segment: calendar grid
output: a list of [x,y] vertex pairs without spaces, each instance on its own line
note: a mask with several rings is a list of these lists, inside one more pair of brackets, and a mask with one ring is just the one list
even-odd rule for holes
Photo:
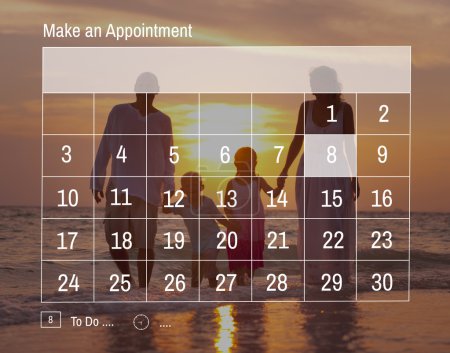
[[[303,223],[303,260],[283,259],[264,259],[266,263],[287,262],[303,263],[303,300],[275,300],[271,299],[261,300],[254,299],[253,272],[253,221],[261,218],[253,217],[253,197],[250,198],[252,212],[250,217],[251,233],[251,262],[250,300],[225,300],[229,302],[262,302],[362,302],[410,302],[411,244],[411,139],[411,95],[409,91],[409,134],[393,133],[358,133],[358,93],[355,94],[355,140],[360,136],[408,136],[408,175],[356,175],[356,180],[367,178],[383,178],[408,179],[408,217],[380,217],[381,213],[371,217],[359,217],[358,199],[355,200],[355,217],[345,217],[341,220],[355,220],[355,259],[335,260],[306,259],[306,199],[305,190],[306,162],[304,166],[303,187],[303,218],[291,217],[266,217],[265,220],[296,220]],[[96,93],[92,93],[92,103],[93,107],[92,120],[93,134],[63,134],[45,133],[44,118],[44,93],[42,93],[41,147],[42,151],[41,160],[41,302],[54,303],[44,299],[44,270],[43,265],[44,261],[61,262],[87,262],[92,261],[92,301],[53,301],[56,303],[125,303],[140,303],[144,301],[104,301],[96,299],[96,263],[111,262],[114,261],[98,258],[96,252],[96,220],[102,220],[106,217],[97,217],[95,199],[92,200],[92,260],[84,259],[55,259],[44,257],[44,221],[49,220],[90,220],[90,217],[46,217],[46,207],[44,203],[44,184],[46,179],[71,178],[90,178],[90,176],[52,175],[45,175],[44,162],[45,157],[44,152],[45,138],[53,136],[92,136],[92,158],[95,163],[95,137],[103,135],[94,133],[96,122],[95,115]],[[408,259],[362,259],[358,257],[358,222],[365,220],[408,220]],[[355,300],[307,300],[306,286],[306,262],[330,262],[328,261],[345,262],[355,262]],[[408,267],[407,274],[408,300],[396,299],[383,300],[359,299],[358,294],[358,263],[390,262],[407,263]],[[198,93],[198,134],[172,134],[177,136],[197,135],[198,159],[197,169],[201,171],[201,136],[249,136],[251,149],[254,145],[253,136],[292,136],[296,134],[268,134],[254,133],[253,110],[253,93],[250,93],[250,134],[207,134],[201,132],[201,93]],[[145,302],[151,303],[162,302],[224,302],[220,300],[202,300],[200,283],[198,289],[198,297],[197,301],[181,300],[164,300],[158,301],[150,300],[148,292],[150,287],[146,284]],[[146,147],[146,170],[145,176],[122,176],[129,178],[146,178],[146,195],[148,195],[147,184],[147,178],[160,178],[160,176],[148,176],[147,156],[148,152]],[[198,278],[200,282],[202,261],[208,261],[200,258],[200,231],[198,237],[199,250],[198,265]],[[153,259],[152,262],[189,262],[189,259]],[[233,175],[208,175],[207,178],[231,178]],[[148,217],[148,209],[146,204],[146,218],[131,218],[135,219],[146,219],[146,233],[147,231],[147,221],[152,218]],[[96,173],[94,162],[92,172],[92,177],[102,177]],[[303,112],[304,127],[306,127],[306,108]],[[170,220],[174,217],[159,217],[158,220]],[[263,177],[277,178],[279,175],[264,175]],[[146,146],[148,135],[166,135],[164,134],[146,134]],[[199,230],[200,228],[200,213],[197,219]],[[321,220],[326,218],[307,217],[311,219]],[[148,261],[148,251],[146,246],[146,261]],[[148,108],[146,99],[146,115],[148,115]],[[299,178],[291,175],[288,179]],[[182,178],[182,175],[175,175],[176,178]],[[200,193],[199,195],[199,208],[201,204]],[[306,131],[298,135],[305,136]],[[141,134],[129,134],[138,137]],[[304,101],[307,93],[303,93]],[[146,119],[146,132],[148,131]],[[120,219],[131,219],[129,218],[116,218]],[[305,139],[303,147],[305,150]],[[204,219],[215,219],[206,217]],[[109,134],[113,136],[118,134]]]

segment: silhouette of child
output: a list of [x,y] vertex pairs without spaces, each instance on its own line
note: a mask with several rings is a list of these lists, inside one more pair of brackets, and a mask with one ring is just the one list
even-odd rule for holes
[[234,248],[227,247],[229,263],[229,269],[237,274],[237,285],[244,285],[248,283],[246,277],[251,277],[256,269],[264,266],[263,257],[265,234],[264,225],[265,221],[264,208],[260,196],[261,190],[267,193],[272,192],[274,197],[278,197],[282,190],[281,186],[274,189],[267,183],[265,179],[256,175],[255,170],[257,162],[257,154],[251,147],[242,147],[236,153],[234,159],[234,163],[237,169],[236,176],[227,183],[225,205],[228,218],[235,218],[241,228],[237,232],[237,246]]
[[[192,249],[192,263],[191,268],[192,272],[191,287],[198,287],[204,277],[208,278],[209,286],[213,288],[217,287],[217,281],[216,277],[218,273],[216,262],[218,250],[219,239],[217,235],[220,231],[217,222],[232,230],[236,227],[228,220],[224,216],[218,209],[213,200],[201,194],[204,188],[202,179],[198,173],[194,172],[186,172],[181,179],[181,189],[184,194],[184,198],[177,204],[182,207],[169,207],[165,204],[163,208],[163,213],[168,213],[172,212],[183,217],[191,241]],[[206,261],[200,261],[200,269],[198,268],[199,264],[198,258]]]

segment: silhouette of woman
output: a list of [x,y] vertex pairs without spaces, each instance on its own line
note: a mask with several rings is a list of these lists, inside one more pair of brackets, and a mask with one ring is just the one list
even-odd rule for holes
[[[328,261],[308,262],[305,281],[309,284],[320,283],[322,273],[340,273],[344,283],[349,281],[352,266],[352,262],[329,262],[333,260],[353,259],[355,250],[355,221],[344,220],[343,218],[353,218],[355,213],[354,202],[359,194],[359,188],[356,178],[331,176],[301,178],[305,175],[304,161],[305,153],[303,153],[297,170],[296,187],[296,197],[298,214],[298,218],[321,218],[313,221],[308,221],[307,236],[305,232],[303,219],[299,219],[299,228],[297,246],[299,260],[303,258]],[[316,100],[307,101],[301,104],[299,111],[295,135],[291,143],[284,167],[278,180],[279,185],[283,186],[290,167],[302,148],[304,140],[303,134],[331,134],[335,135],[354,134],[354,126],[352,106],[342,101],[340,92],[341,88],[334,69],[325,66],[321,66],[311,71],[310,76],[311,88]],[[344,235],[341,244],[344,248],[324,250],[324,239],[323,234],[328,231],[333,232],[342,231]],[[342,203],[340,207],[323,207],[322,190],[340,190],[339,194],[342,198]],[[330,122],[330,109],[334,110],[334,121]],[[308,149],[306,153],[313,155],[316,151]]]

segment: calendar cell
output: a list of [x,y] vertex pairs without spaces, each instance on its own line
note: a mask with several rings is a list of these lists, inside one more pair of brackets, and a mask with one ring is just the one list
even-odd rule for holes
[[127,251],[129,259],[138,259],[138,248],[146,249],[144,248],[153,249],[156,253],[156,258],[160,259],[173,258],[178,259],[172,255],[168,256],[164,253],[169,250],[164,249],[164,235],[161,231],[161,224],[168,223],[164,219],[159,222],[154,219],[142,219],[107,218],[103,219],[96,219],[95,240],[95,253],[96,259],[108,260],[112,257],[110,251],[122,252]]
[[[252,137],[251,144],[257,155],[255,168],[257,173],[262,176],[270,176],[277,177],[283,169],[293,137],[292,135],[273,135],[266,134],[262,135],[253,135]],[[300,156],[297,156],[292,165],[298,166]],[[293,174],[296,170],[292,170]]]
[[159,110],[170,116],[172,124],[172,128],[174,136],[174,141],[178,140],[177,135],[197,135],[199,131],[199,94],[195,94],[159,93],[155,99]]
[[[109,128],[114,122],[114,120],[123,116],[134,117],[138,123],[132,124],[124,124],[124,129],[122,133],[125,135],[138,135],[146,133],[146,124],[145,117],[139,114],[136,108],[134,108],[131,104],[136,101],[136,96],[132,93],[128,94],[95,94],[95,134],[101,135],[106,134],[110,134],[114,133]],[[110,125],[108,125],[108,120],[110,119]],[[117,114],[121,112],[124,114]]]
[[305,177],[352,177],[356,176],[356,142],[355,135],[351,134],[310,134],[305,136],[304,146],[305,166]]
[[91,135],[93,132],[93,94],[49,94],[43,94],[43,134],[67,134],[71,135],[78,134],[87,134]]
[[197,301],[199,296],[199,289],[191,286],[192,273],[191,269],[192,265],[192,261],[154,261],[152,278],[148,287],[147,301]]
[[307,219],[305,222],[305,260],[354,260],[356,249],[356,221],[353,219],[344,219],[333,218],[329,219]]
[[127,176],[136,177],[145,177],[146,173],[146,135],[97,135],[95,138],[95,149],[96,156],[95,165],[91,166],[93,174],[97,177],[104,178],[110,175],[113,170],[115,177],[123,177]]
[[[240,195],[236,182],[232,182],[233,178],[211,177],[203,177],[202,180],[204,186],[203,195],[211,199],[221,214],[226,214],[228,218],[250,218],[251,214],[250,210],[252,205],[251,199],[242,193]],[[213,211],[206,209],[200,211],[200,218],[214,218]],[[253,210],[257,210],[255,206]]]
[[[251,147],[251,139],[250,135],[236,135],[232,136],[228,135],[203,135],[199,137],[199,153],[201,158],[199,162],[200,174],[205,177],[208,176],[231,176],[236,174],[237,167],[235,164],[235,155],[238,150],[243,147]],[[246,167],[250,168],[250,164]]]
[[[268,260],[299,260],[303,259],[303,252],[299,258],[297,244],[298,241],[304,242],[298,236],[298,226],[299,220],[295,219],[266,219],[265,224],[265,241],[264,258]],[[303,219],[299,221],[303,223]]]
[[342,260],[340,261],[306,261],[305,266],[305,282],[306,286],[305,301],[345,301],[354,300],[354,296],[356,292],[356,287],[351,274],[354,273],[356,264],[355,261]]
[[377,178],[365,177],[358,178],[360,186],[360,196],[357,203],[358,211],[358,217],[407,218],[409,206],[409,181],[407,177],[379,177]]
[[[180,219],[158,220],[158,225],[154,250],[156,259],[167,260],[173,259],[178,260],[190,260],[193,252],[198,252],[198,243],[199,245],[198,235],[191,235],[196,237],[196,239],[192,239],[185,225],[184,220],[179,218]],[[191,220],[195,222],[198,220]]]
[[93,163],[93,138],[90,136],[50,135],[52,136],[44,136],[43,141],[43,164],[44,162],[43,173],[46,176],[90,176]]
[[358,296],[360,301],[368,300],[372,301],[385,300],[389,301],[398,300],[408,300],[409,295],[408,294],[409,283],[408,278],[408,261],[375,261],[358,261]]
[[389,136],[377,135],[375,136],[358,136],[358,160],[357,164],[359,176],[407,176],[409,173],[409,136]]
[[[146,190],[146,177],[129,177],[118,177],[110,178],[106,181],[103,190],[104,199],[103,197],[100,202],[95,204],[95,212],[96,218],[145,218],[146,207],[145,204],[145,195],[140,195],[135,191]],[[98,180],[103,180],[106,178],[97,177]]]
[[[114,261],[98,261],[96,265],[95,278],[95,297],[97,302],[108,301],[106,302],[115,301],[123,302],[138,301],[146,301],[146,294],[144,289],[138,290],[138,282],[137,267],[138,261],[129,261],[128,265],[131,273],[124,274],[120,271],[117,265]],[[125,264],[124,260],[118,262]]]
[[[346,131],[348,131],[352,128],[346,125],[351,121],[344,121],[344,109],[346,109],[353,114],[353,122],[356,126],[356,94],[348,93],[340,93],[340,102],[334,103],[330,102],[330,105],[324,106],[325,111],[323,112],[327,118],[325,121],[318,121],[316,116],[321,115],[320,108],[316,107],[316,95],[308,93],[305,96],[306,109],[304,110],[305,134],[322,134],[322,132],[318,132],[316,128],[324,128],[327,130],[332,130],[339,134],[344,133],[344,126]],[[323,95],[327,95],[327,93],[318,93]],[[327,135],[332,132],[327,131]],[[337,94],[332,92],[332,95]]]
[[72,261],[43,261],[42,266],[42,276],[43,302],[78,302],[82,301],[91,302],[93,299],[93,280],[92,276],[93,270],[93,266],[92,261]]
[[302,301],[304,292],[303,285],[303,261],[265,261],[264,268],[258,269],[253,278],[253,300],[272,301]]
[[43,179],[43,218],[92,218],[93,213],[92,206],[92,197],[91,192],[89,189],[89,178],[83,177],[67,177],[61,178],[47,177]]
[[59,260],[85,260],[92,259],[93,255],[93,221],[88,219],[70,220],[48,219],[43,221],[43,259],[48,260],[52,259]]
[[[277,177],[263,177],[261,176],[259,181],[261,189],[260,192],[260,198],[267,217],[290,218],[296,218],[299,216],[288,212],[296,209],[296,182],[301,182],[302,178],[298,180],[294,177],[290,177],[286,178],[284,188],[278,192],[276,189],[277,187]],[[269,191],[264,191],[263,186],[265,184],[269,186]],[[258,203],[254,199],[254,208]]]
[[336,178],[325,177],[321,178],[305,178],[305,186],[309,192],[305,197],[305,205],[306,209],[305,218],[354,218],[355,216],[354,193],[353,186],[350,178]]
[[[260,134],[271,134],[281,136],[285,134],[288,139],[292,139],[292,134],[296,131],[296,127],[298,118],[300,101],[301,103],[304,97],[302,93],[298,94],[285,94],[268,93],[264,94],[252,94],[252,130],[255,138]],[[296,133],[303,134],[303,130]]]
[[409,239],[409,220],[405,219],[358,219],[358,259],[365,260],[376,259],[399,260],[407,260],[408,256]]
[[[199,151],[198,145],[199,141],[199,135],[175,135],[172,143],[169,149],[169,154],[168,159],[169,163],[173,166],[174,170],[174,176],[183,176],[187,171],[194,172],[199,172],[199,165],[198,161]],[[155,137],[148,134],[147,139],[151,139]],[[147,163],[148,165],[152,163],[150,159]]]
[[251,94],[202,94],[200,98],[200,122],[200,134],[251,134]]
[[358,134],[408,134],[410,127],[410,94],[369,94],[358,94],[357,130]]
[[[206,265],[212,268],[217,267],[217,273],[215,277],[217,284],[215,288],[209,286],[209,281],[204,279],[200,291],[200,299],[202,302],[213,301],[227,302],[232,301],[251,301],[251,289],[250,285],[246,285],[239,282],[237,274],[235,270],[230,270],[230,267],[235,268],[243,264],[243,262],[235,261],[230,262],[226,261],[216,261]],[[246,282],[249,282],[248,276],[246,276]]]

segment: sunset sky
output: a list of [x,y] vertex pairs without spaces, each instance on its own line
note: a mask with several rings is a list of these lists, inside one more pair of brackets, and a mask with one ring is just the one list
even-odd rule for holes
[[[220,1],[161,1],[157,4],[143,1],[128,3],[121,1],[80,1],[75,4],[68,1],[24,1],[20,3],[8,0],[1,3],[2,72],[3,82],[0,98],[0,127],[3,168],[0,190],[0,205],[40,205],[41,81],[41,46],[82,46],[237,45],[412,45],[412,76],[412,211],[450,211],[448,179],[450,169],[447,157],[450,126],[448,119],[448,100],[445,95],[450,79],[450,47],[445,45],[450,28],[450,5],[444,1],[397,1],[394,9],[390,1],[367,2],[357,1],[334,2],[296,1],[241,1],[233,5]],[[42,40],[42,26],[44,22],[61,24],[68,22],[81,26],[114,23],[118,25],[137,25],[141,23],[182,26],[192,23],[194,38],[185,40],[169,39],[144,39],[118,43],[111,40],[90,40],[82,39],[60,40]],[[293,132],[302,95],[261,96],[254,97],[254,127],[271,134]],[[175,133],[196,134],[196,95],[169,97],[161,95],[155,104],[173,118]],[[229,120],[222,126],[235,126],[241,124],[242,133],[249,132],[242,118],[248,108],[245,96],[231,98],[229,103],[219,107],[220,96],[204,102],[204,113],[220,110]],[[279,142],[275,136],[254,139],[253,143],[259,154],[259,174],[265,174],[282,168],[263,162],[275,158],[273,146]],[[123,101],[129,101],[128,97],[105,97],[98,97],[96,133],[101,133],[110,105]],[[196,162],[196,138],[192,135],[178,138],[190,159],[179,166],[180,171],[191,169]],[[201,162],[214,169],[214,159],[211,154],[219,140],[205,137]],[[68,108],[74,111],[88,108],[89,96],[81,103],[68,99],[54,109]],[[401,173],[405,166],[403,155],[399,153],[394,159],[391,171]],[[398,208],[406,208],[404,186],[399,185],[402,201]],[[202,129],[215,128],[215,123],[205,119]],[[364,141],[364,151],[371,150],[372,141]],[[399,150],[406,152],[403,142],[394,141]],[[248,141],[236,139],[230,144],[241,145]],[[296,163],[291,169],[290,175],[295,175]],[[79,140],[81,146],[91,148]],[[367,162],[368,171],[373,167]]]

